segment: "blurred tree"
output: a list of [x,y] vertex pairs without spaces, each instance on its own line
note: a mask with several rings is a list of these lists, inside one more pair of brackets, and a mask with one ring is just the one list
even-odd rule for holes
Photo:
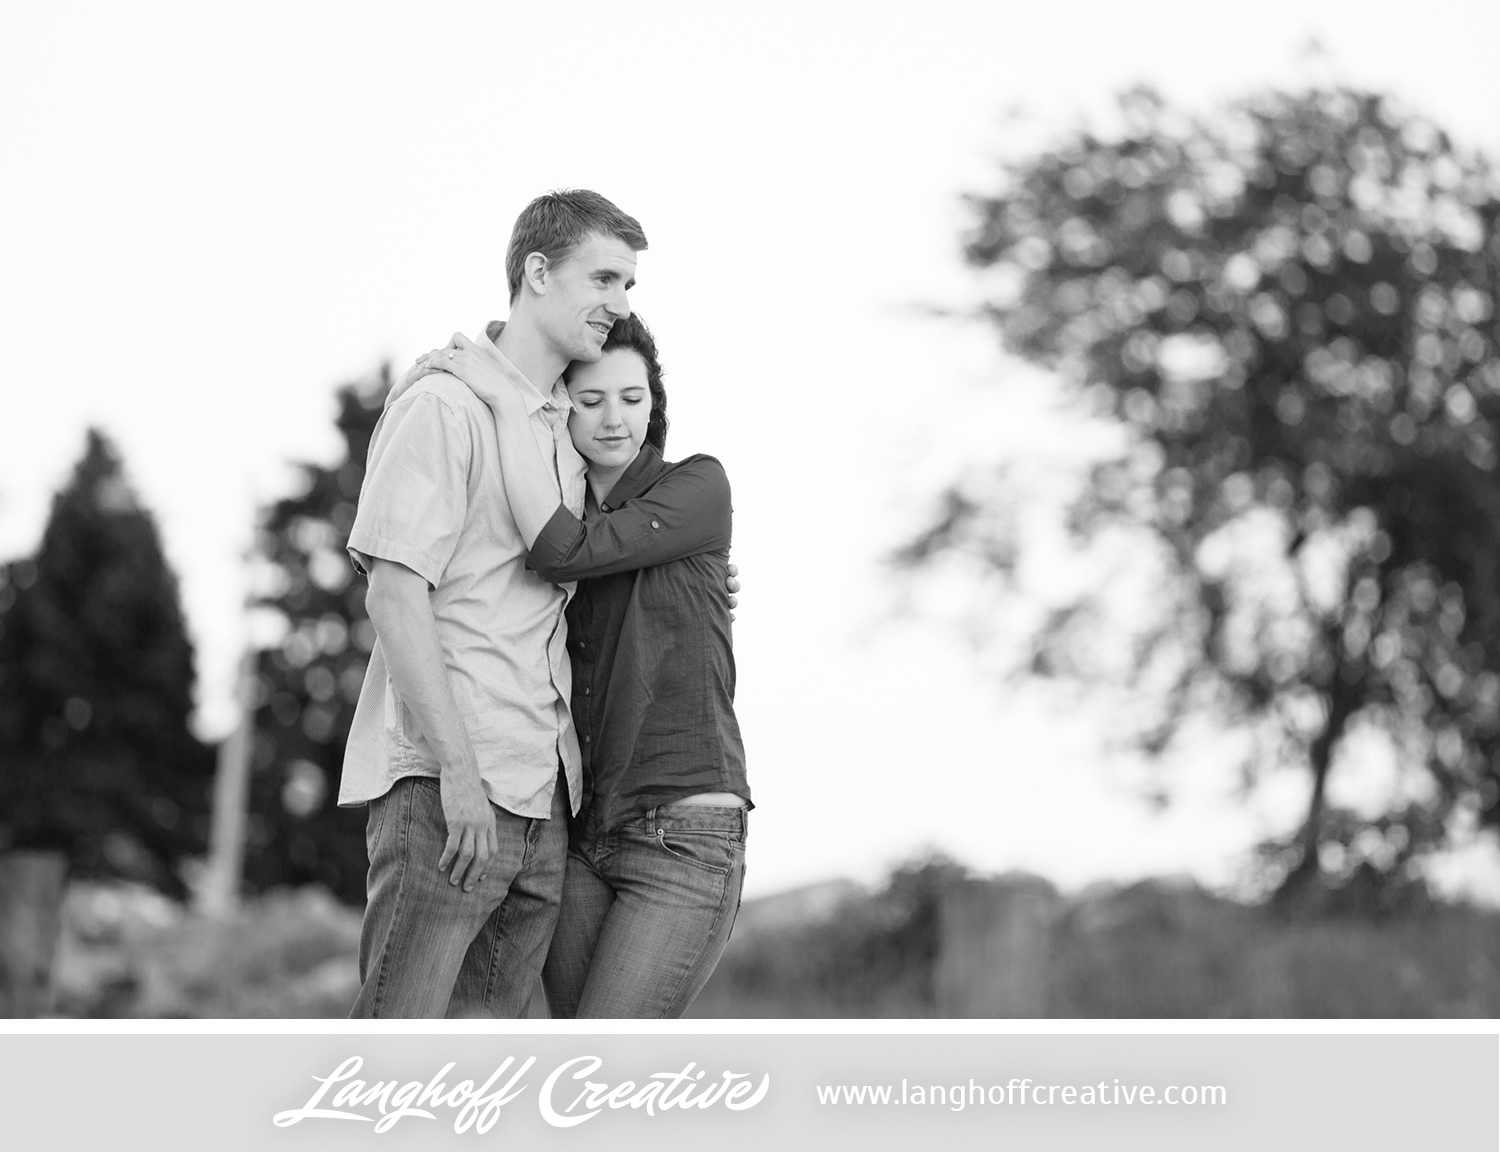
[[[1304,763],[1311,791],[1299,832],[1266,848],[1267,875],[1285,897],[1315,888],[1302,882],[1366,867],[1395,877],[1460,827],[1500,824],[1500,488],[1495,471],[1500,388],[1495,329],[1500,203],[1489,163],[1458,148],[1444,132],[1377,95],[1338,90],[1257,96],[1213,121],[1181,113],[1147,90],[1121,98],[1122,130],[1108,139],[1077,130],[1050,151],[1004,167],[998,193],[969,198],[974,220],[965,253],[992,291],[981,313],[1012,353],[1054,372],[1068,391],[1122,431],[1122,450],[1094,467],[1068,517],[1075,549],[1101,564],[1126,539],[1152,565],[1150,590],[1130,605],[1129,656],[1112,664],[1101,639],[1118,586],[1048,603],[1018,665],[1036,674],[1125,684],[1136,746],[1157,756],[1197,717],[1212,716],[1254,733],[1244,771]],[[1018,519],[981,482],[957,481],[930,523],[897,554],[898,563],[921,570],[959,559],[1019,589]],[[1406,776],[1378,818],[1329,805],[1329,773],[1356,737],[1385,743]]]
[[354,572],[344,548],[354,518],[371,436],[391,383],[388,366],[369,379],[339,389],[337,427],[346,445],[343,460],[330,467],[301,464],[306,490],[271,506],[258,533],[259,593],[254,603],[276,621],[282,637],[277,645],[259,654],[254,703],[256,709],[244,879],[252,889],[319,882],[347,903],[364,903],[366,864],[364,812],[335,806],[343,751],[374,637],[365,609],[365,585]]
[[194,682],[193,653],[180,607],[176,580],[163,555],[155,523],[125,481],[118,455],[103,435],[90,429],[84,457],[54,503],[36,557],[7,565],[0,592],[0,848],[64,853],[74,876],[132,878],[179,897],[187,891],[178,865],[204,851],[214,755],[189,732]]

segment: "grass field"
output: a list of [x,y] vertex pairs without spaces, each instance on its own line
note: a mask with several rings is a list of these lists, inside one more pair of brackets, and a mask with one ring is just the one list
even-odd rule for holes
[[[1479,1018],[1500,1016],[1500,913],[1464,905],[1437,905],[1407,917],[1287,919],[1180,885],[1148,883],[1061,901],[1047,941],[1045,1014],[1054,1018]],[[70,893],[57,967],[57,1015],[80,1017],[316,1018],[344,1016],[355,993],[359,915],[318,889],[273,893],[249,902],[234,919],[212,922],[143,890],[78,886]],[[875,893],[844,885],[746,903],[725,957],[690,1015],[705,1018],[931,1018],[937,1014],[935,975],[941,949],[938,906],[951,875],[940,865],[899,870]]]

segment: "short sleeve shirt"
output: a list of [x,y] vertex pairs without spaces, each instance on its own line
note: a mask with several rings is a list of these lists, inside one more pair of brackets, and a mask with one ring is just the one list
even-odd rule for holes
[[[476,754],[483,786],[492,802],[520,816],[547,818],[560,763],[565,770],[573,809],[581,797],[581,758],[568,704],[572,688],[564,611],[575,585],[551,583],[526,567],[526,547],[509,509],[500,468],[494,413],[455,376],[429,375],[388,402],[372,437],[367,470],[347,548],[358,569],[367,570],[372,557],[401,563],[426,579],[449,680]],[[403,775],[439,776],[441,767],[418,723],[389,679],[382,642],[376,638],[346,748],[338,803],[357,806],[382,795]],[[582,512],[585,468],[565,431],[570,404],[561,382],[545,397],[507,362],[506,367],[531,399],[531,425],[539,447],[554,465],[561,502]]]

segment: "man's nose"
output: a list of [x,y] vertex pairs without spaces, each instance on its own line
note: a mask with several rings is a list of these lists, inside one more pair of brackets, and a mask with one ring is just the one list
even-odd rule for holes
[[629,317],[631,310],[626,289],[622,286],[617,286],[606,304],[607,311],[617,319],[623,319]]

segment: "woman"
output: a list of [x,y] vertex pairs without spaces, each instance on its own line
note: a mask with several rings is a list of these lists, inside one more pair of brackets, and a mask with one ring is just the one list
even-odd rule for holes
[[572,364],[564,376],[573,405],[568,434],[587,465],[586,510],[581,521],[561,504],[551,471],[526,426],[524,401],[484,348],[458,335],[437,363],[486,395],[500,395],[497,420],[506,492],[537,572],[555,582],[580,581],[566,612],[573,677],[572,708],[584,757],[584,802],[572,826],[561,914],[542,976],[551,1011],[557,1017],[675,1018],[681,1016],[704,985],[722,953],[739,906],[749,799],[740,734],[732,706],[735,677],[728,604],[723,594],[731,532],[730,488],[721,464],[709,455],[665,463],[666,401],[654,340],[638,316],[615,322],[597,362]]

